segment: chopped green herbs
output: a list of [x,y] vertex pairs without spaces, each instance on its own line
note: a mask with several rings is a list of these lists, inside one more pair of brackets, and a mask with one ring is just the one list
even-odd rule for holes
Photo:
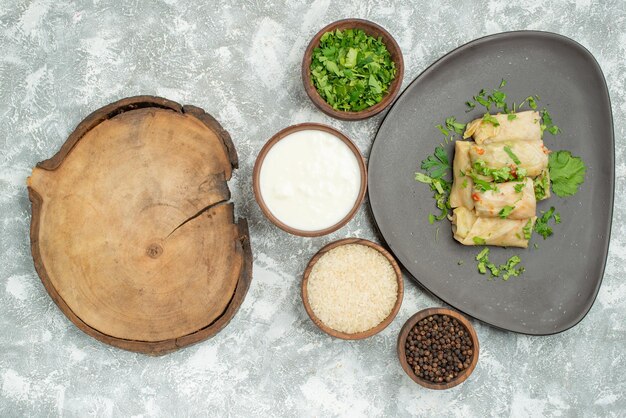
[[488,113],[485,113],[482,118],[483,122],[491,123],[494,127],[500,126],[498,121],[495,117]]
[[486,244],[486,240],[484,238],[476,236],[477,237],[473,237],[473,242],[477,245],[484,245]]
[[473,97],[474,101],[487,108],[487,110],[490,110],[491,102],[489,99],[489,97],[484,89],[482,89],[477,95]]
[[449,160],[447,154],[445,150],[442,146],[437,146],[435,150],[434,154],[427,157],[421,164],[421,169],[428,171],[430,176],[434,178],[440,178],[445,175],[450,168]]
[[423,183],[432,184],[432,178],[424,174],[417,172],[415,174],[415,180]]
[[538,109],[537,108],[537,103],[540,99],[541,98],[537,95],[533,96],[529,96],[521,102],[519,106],[518,105],[518,110],[522,108],[525,103],[528,103],[529,107],[534,110]]
[[517,115],[513,113],[509,113],[511,114],[508,114],[507,119],[510,121],[515,120],[517,117]]
[[556,223],[560,223],[560,216],[558,216],[559,222],[556,222],[556,217],[554,216],[555,208],[551,207],[548,211],[542,213],[541,217],[538,217],[535,223],[534,230],[545,239],[553,234],[553,230],[548,224],[549,220],[554,217]]
[[506,219],[511,213],[515,208],[515,206],[506,205],[499,211],[498,216],[503,219]]
[[387,48],[381,38],[377,39],[368,35],[360,29],[347,29],[328,32],[321,36],[319,47],[314,50],[310,68],[313,84],[322,98],[336,110],[347,111],[359,111],[372,106],[380,102],[396,76],[396,67]]
[[504,146],[504,150],[507,154],[513,161],[516,164],[521,164],[521,162],[517,156],[512,150],[509,146]]
[[457,122],[455,117],[448,117],[445,122],[446,126],[449,130],[453,131],[457,134],[462,135],[465,129],[466,125],[459,122]]
[[474,183],[474,185],[477,190],[485,192],[490,190],[494,191],[498,190],[497,186],[493,183],[483,180],[479,178],[472,172],[470,172],[469,175],[472,179]]
[[541,117],[541,132],[544,132],[546,130],[553,135],[556,135],[561,132],[560,128],[556,125],[554,125],[552,119],[550,115],[546,109],[542,109],[540,113]]
[[532,234],[533,226],[532,219],[529,219],[526,224],[522,229],[524,236],[525,239],[528,240],[531,238]]
[[425,170],[428,174],[415,172],[415,180],[423,183],[430,184],[431,189],[434,193],[434,197],[436,206],[441,212],[436,216],[432,214],[429,215],[429,223],[433,224],[437,221],[441,221],[448,215],[450,208],[448,200],[449,194],[451,187],[451,182],[445,179],[444,177],[450,168],[449,160],[444,148],[439,146],[435,148],[434,154],[427,157],[421,164],[421,169]]
[[468,111],[473,110],[478,103],[490,111],[492,104],[495,108],[500,109],[506,113],[510,113],[506,101],[506,94],[501,90],[506,84],[506,80],[503,79],[499,85],[498,89],[493,89],[490,94],[484,89],[483,89],[469,101],[465,103],[468,108]]
[[499,90],[494,89],[491,96],[491,99],[497,108],[503,109],[506,105],[506,94],[503,92]]
[[544,200],[549,190],[549,178],[545,169],[540,175],[536,177],[533,181],[536,200]]
[[525,185],[525,183],[519,183],[514,186],[514,189],[516,193],[522,193],[523,189]]
[[508,259],[505,264],[498,266],[489,260],[489,248],[484,248],[475,258],[477,262],[477,269],[481,274],[485,274],[488,269],[491,274],[491,278],[498,277],[502,277],[502,280],[507,281],[512,276],[517,277],[525,271],[524,267],[517,268],[515,267],[521,263],[521,258],[518,256],[513,256]]
[[560,128],[558,126],[554,125],[547,129],[549,133],[553,134],[551,135],[556,135],[561,132]]
[[446,129],[440,124],[435,127],[438,128],[441,133],[446,137],[450,136],[449,135],[449,131]]
[[586,167],[582,159],[574,156],[568,151],[552,152],[549,156],[549,165],[550,180],[552,183],[552,189],[558,196],[562,197],[571,196],[577,193],[579,187],[585,180]]
[[[494,182],[498,183],[516,180],[523,180],[526,175],[526,169],[518,168],[514,175],[510,167],[493,168],[487,167],[485,161],[481,160],[476,160],[472,167],[472,171],[476,174],[489,177],[492,177]],[[470,176],[475,180],[476,177],[469,173]],[[486,190],[492,190],[495,188],[486,188]],[[487,183],[483,179],[481,183]]]
[[523,267],[519,268],[514,268],[521,262],[521,258],[518,256],[511,256],[503,266],[500,266],[500,270],[505,272],[503,273],[502,280],[506,281],[512,276],[517,277],[526,270]]

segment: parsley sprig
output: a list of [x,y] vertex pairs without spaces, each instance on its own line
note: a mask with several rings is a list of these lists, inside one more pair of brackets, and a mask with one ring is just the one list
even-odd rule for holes
[[579,186],[585,181],[586,167],[582,159],[574,156],[568,151],[559,151],[550,153],[548,167],[549,167],[550,179],[552,183],[552,189],[558,196],[562,197],[571,196],[577,193]]
[[442,145],[435,148],[434,154],[427,157],[421,164],[421,169],[426,171],[427,175],[416,171],[415,176],[415,180],[423,183],[430,184],[431,189],[434,193],[434,197],[436,206],[440,211],[440,215],[429,214],[429,223],[433,224],[434,222],[443,220],[449,214],[450,208],[448,199],[452,183],[444,177],[451,168],[448,156]]

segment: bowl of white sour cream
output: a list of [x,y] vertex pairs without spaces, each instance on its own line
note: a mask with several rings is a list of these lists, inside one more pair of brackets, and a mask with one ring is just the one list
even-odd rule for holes
[[367,185],[366,167],[360,152],[354,143],[343,134],[330,126],[314,123],[304,123],[285,128],[273,136],[264,146],[257,157],[253,174],[253,186],[256,199],[264,215],[275,225],[291,234],[308,237],[321,236],[335,231],[343,226],[353,217],[363,200]]

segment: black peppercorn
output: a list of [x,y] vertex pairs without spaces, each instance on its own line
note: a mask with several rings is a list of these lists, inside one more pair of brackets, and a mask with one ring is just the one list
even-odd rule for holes
[[431,382],[436,383],[450,382],[457,378],[463,371],[469,367],[474,353],[470,336],[465,327],[456,320],[446,315],[432,315],[418,322],[410,331],[405,345],[407,361],[417,376]]

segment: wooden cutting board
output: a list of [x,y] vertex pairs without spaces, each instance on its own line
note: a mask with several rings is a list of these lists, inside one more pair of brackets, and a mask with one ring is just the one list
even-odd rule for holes
[[31,247],[36,269],[47,291],[66,316],[83,331],[103,342],[128,350],[151,354],[162,354],[205,339],[219,332],[234,315],[243,301],[251,281],[252,258],[246,219],[235,220],[227,182],[238,163],[236,151],[229,135],[215,119],[201,109],[149,95],[124,99],[99,109],[83,120],[52,159],[38,163],[28,180],[29,197],[32,203]]

